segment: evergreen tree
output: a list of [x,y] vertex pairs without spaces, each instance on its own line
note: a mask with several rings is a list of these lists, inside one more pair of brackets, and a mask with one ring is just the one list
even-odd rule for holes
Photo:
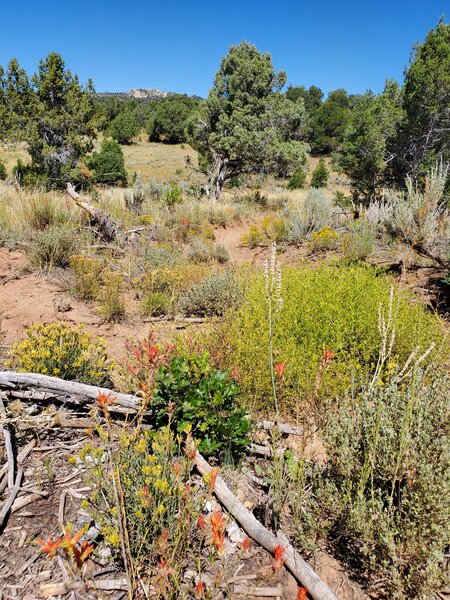
[[367,204],[373,199],[379,197],[383,188],[392,181],[391,166],[394,155],[393,149],[399,125],[402,121],[404,115],[402,104],[401,90],[396,82],[387,81],[383,93],[377,96],[369,92],[361,100],[351,112],[348,126],[345,132],[343,141],[339,150],[333,157],[336,168],[347,175],[351,181],[354,194],[359,200]]
[[51,52],[45,60],[40,61],[37,73],[29,78],[16,59],[11,60],[6,71],[0,70],[0,113],[5,119],[0,129],[1,139],[27,142],[32,164],[26,168],[28,172],[27,181],[36,180],[50,187],[64,187],[79,159],[91,149],[95,133],[93,119],[94,113],[92,96],[93,88],[90,80],[86,87],[81,86],[77,76],[66,70],[64,61],[58,53]]
[[319,161],[319,162],[316,168],[313,172],[311,182],[311,187],[316,188],[321,188],[326,187],[328,183],[329,171],[326,165],[323,156]]
[[198,101],[180,94],[174,94],[157,102],[154,110],[153,110],[146,127],[150,141],[170,143],[178,143],[186,141],[186,130],[189,119],[191,118],[198,106]]
[[424,43],[415,47],[412,54],[410,64],[405,73],[403,92],[404,109],[406,117],[400,132],[396,149],[397,154],[396,171],[398,181],[403,181],[405,175],[417,176],[425,173],[436,160],[441,158],[446,162],[450,162],[450,25],[441,20],[435,29],[429,32]]
[[101,147],[100,152],[94,152],[88,162],[88,168],[94,171],[94,179],[96,183],[115,185],[127,185],[127,175],[125,165],[123,150],[117,141],[111,140],[103,140]]
[[211,199],[216,199],[220,196],[224,183],[229,179],[244,173],[267,173],[284,174],[303,162],[306,149],[304,144],[291,138],[300,132],[304,119],[304,105],[291,102],[279,92],[287,80],[284,72],[275,73],[270,54],[262,54],[252,45],[244,42],[232,47],[227,55],[223,58],[207,100],[201,105],[198,117],[190,122],[189,135],[191,143],[199,153],[199,167],[207,177],[207,192]]
[[310,142],[312,152],[316,154],[328,154],[336,150],[342,141],[345,130],[350,117],[350,99],[345,90],[341,89],[330,92],[328,97],[315,112],[310,124]]
[[120,144],[126,145],[131,144],[134,137],[136,137],[139,132],[139,128],[134,115],[130,110],[125,110],[117,115],[112,121],[109,126],[106,133],[112,138]]

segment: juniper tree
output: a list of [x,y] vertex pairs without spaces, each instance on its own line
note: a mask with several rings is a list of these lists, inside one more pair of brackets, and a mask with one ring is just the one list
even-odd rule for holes
[[435,29],[429,32],[424,43],[414,47],[412,54],[410,64],[405,73],[403,92],[403,99],[406,118],[401,128],[396,149],[397,157],[395,162],[397,170],[397,180],[402,181],[405,175],[416,176],[427,172],[437,159],[442,159],[446,162],[450,162],[450,25],[441,20]]
[[306,149],[304,144],[291,138],[302,128],[304,120],[304,103],[294,103],[285,98],[280,92],[286,81],[286,75],[283,71],[275,72],[270,55],[261,53],[251,44],[243,42],[238,45],[232,46],[228,54],[223,58],[207,100],[201,105],[198,117],[191,121],[189,127],[190,142],[199,153],[199,168],[207,177],[206,192],[211,199],[218,199],[227,180],[245,173],[251,173],[284,175],[303,162]]
[[84,88],[80,83],[78,77],[66,69],[64,61],[58,53],[52,51],[45,60],[40,61],[37,73],[29,78],[16,59],[11,60],[6,71],[0,69],[0,120],[0,139],[11,141],[22,141],[27,143],[32,162],[28,170],[31,179],[35,176],[49,187],[63,187],[70,176],[79,159],[92,148],[92,142],[95,137],[93,117],[94,113],[92,97],[93,86],[90,80]]

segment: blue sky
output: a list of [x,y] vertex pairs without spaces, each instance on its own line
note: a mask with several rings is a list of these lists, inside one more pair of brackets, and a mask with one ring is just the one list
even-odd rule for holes
[[443,13],[450,20],[450,0],[343,0],[339,2],[322,0],[264,2],[227,0],[223,2],[206,1],[140,0],[79,0],[75,2],[64,0],[22,0],[19,4],[4,2],[0,14],[0,64],[5,65],[13,55],[30,72],[35,70],[39,59],[54,50],[60,52],[71,70],[79,74],[82,82],[91,76],[98,91],[123,91],[138,87],[158,88],[170,91],[206,96],[221,59],[230,46],[244,39],[271,53],[275,67],[286,70],[290,84],[317,85],[326,92],[341,87],[354,94],[370,89],[379,92],[388,76],[400,81],[413,44],[424,39],[428,30],[434,27]]

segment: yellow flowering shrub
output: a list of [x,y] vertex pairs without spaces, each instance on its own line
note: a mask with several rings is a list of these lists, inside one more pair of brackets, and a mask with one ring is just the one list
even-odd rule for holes
[[263,240],[263,233],[260,228],[256,225],[252,225],[249,229],[247,233],[243,234],[241,238],[242,244],[251,248],[256,248]]
[[126,523],[129,559],[139,570],[145,581],[160,583],[160,571],[162,563],[168,567],[165,583],[168,587],[161,597],[173,598],[186,597],[177,594],[178,583],[188,563],[203,569],[207,561],[209,565],[212,555],[201,551],[210,540],[202,510],[211,491],[192,475],[193,461],[195,450],[180,450],[181,441],[168,427],[155,432],[138,426],[131,430],[123,429],[114,436],[114,452],[110,451],[112,440],[102,430],[98,448],[89,442],[78,454],[79,461],[85,470],[85,478],[92,491],[84,505],[98,524],[102,534],[119,559],[121,555],[121,523]]
[[104,385],[109,383],[113,363],[108,358],[106,348],[106,341],[101,338],[94,339],[91,335],[84,331],[81,325],[74,328],[62,322],[47,324],[37,324],[27,328],[26,333],[27,337],[23,340],[13,344],[8,354],[6,366],[21,372],[31,372],[54,376],[68,380],[78,380],[84,383],[95,385]]
[[287,235],[287,231],[286,224],[282,217],[278,215],[270,215],[265,217],[261,220],[260,227],[265,236],[270,240],[279,242],[285,240]]
[[309,243],[311,250],[317,252],[321,251],[334,250],[338,247],[339,239],[339,234],[330,227],[326,226],[316,232],[313,232],[310,239]]

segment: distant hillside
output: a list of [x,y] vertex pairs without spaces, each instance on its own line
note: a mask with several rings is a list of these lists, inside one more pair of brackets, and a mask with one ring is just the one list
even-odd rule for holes
[[146,89],[141,88],[137,89],[133,89],[127,92],[98,92],[96,95],[99,97],[115,97],[119,99],[126,100],[133,98],[138,99],[145,100],[149,100],[165,98],[172,93],[161,90],[155,89]]

